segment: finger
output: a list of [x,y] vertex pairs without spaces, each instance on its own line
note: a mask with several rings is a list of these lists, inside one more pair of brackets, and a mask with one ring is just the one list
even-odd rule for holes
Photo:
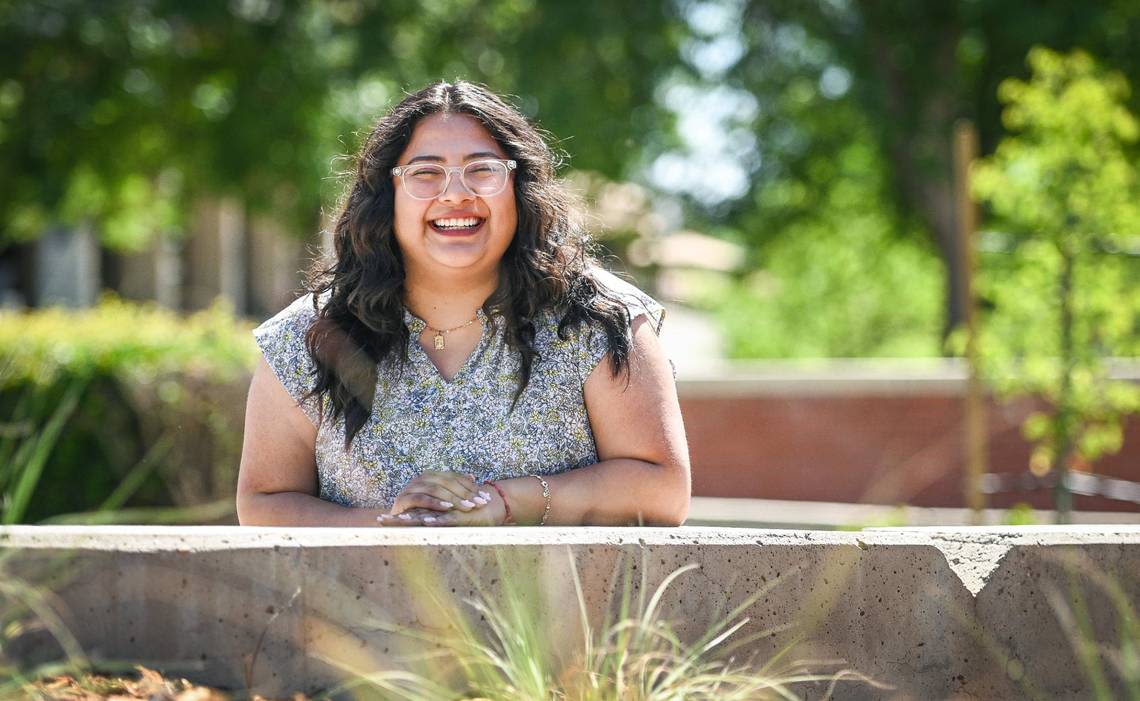
[[405,496],[410,497],[415,493],[426,495],[437,500],[437,505],[420,501],[408,502],[411,506],[431,508],[438,510],[447,510],[456,509],[464,511],[469,511],[485,505],[487,501],[476,494],[474,499],[469,499],[464,496],[457,495],[456,490],[465,495],[465,490],[448,489],[442,484],[421,482],[416,484],[410,484],[398,499]]
[[480,509],[468,512],[455,510],[445,513],[430,514],[428,518],[424,518],[424,525],[429,527],[438,526],[492,526],[497,524],[496,518],[491,509]]
[[457,507],[453,502],[440,498],[433,494],[417,491],[405,491],[398,496],[393,506],[393,513],[399,513],[406,512],[412,509],[428,509],[439,512],[450,510]]
[[423,526],[421,517],[411,512],[403,512],[398,514],[383,514],[376,519],[379,526],[387,527]]
[[464,508],[472,508],[483,505],[479,501],[486,501],[486,497],[481,498],[480,491],[472,476],[467,474],[431,471],[423,473],[417,478],[446,490],[455,496],[456,500],[471,502],[473,506]]

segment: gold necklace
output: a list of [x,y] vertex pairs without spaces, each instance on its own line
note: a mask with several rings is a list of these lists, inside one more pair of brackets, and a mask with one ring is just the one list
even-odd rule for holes
[[475,322],[478,318],[478,311],[476,315],[471,319],[463,324],[449,329],[438,329],[425,322],[426,329],[435,332],[434,341],[434,348],[438,350],[445,350],[445,334],[464,328]]

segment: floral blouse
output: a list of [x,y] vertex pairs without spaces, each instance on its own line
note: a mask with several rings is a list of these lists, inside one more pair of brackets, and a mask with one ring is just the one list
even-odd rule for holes
[[[304,335],[315,317],[311,296],[306,294],[254,330],[255,341],[281,383],[318,428],[315,450],[321,499],[347,506],[389,508],[409,480],[426,470],[471,473],[478,482],[535,474],[556,474],[598,462],[598,457],[584,401],[583,383],[609,349],[604,330],[587,322],[568,332],[568,341],[557,337],[558,319],[548,314],[536,321],[535,347],[538,353],[527,388],[511,412],[520,364],[518,354],[506,344],[502,323],[496,330],[479,310],[484,334],[460,371],[447,382],[417,341],[427,324],[405,310],[405,322],[411,331],[406,366],[380,366],[371,414],[346,452],[344,420],[321,421],[316,399],[301,400],[315,384],[314,365],[304,346]],[[639,289],[608,272],[595,269],[594,277],[624,302],[631,321],[645,313],[658,334],[666,314],[662,306]]]

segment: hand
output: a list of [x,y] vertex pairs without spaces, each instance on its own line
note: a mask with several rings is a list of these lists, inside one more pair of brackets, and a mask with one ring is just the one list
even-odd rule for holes
[[472,476],[450,472],[425,471],[410,481],[396,498],[387,518],[394,518],[413,509],[424,509],[436,512],[448,512],[454,510],[465,512],[477,510],[489,503],[491,496],[489,489],[477,487]]
[[455,509],[445,512],[424,508],[411,508],[396,515],[386,514],[377,519],[380,526],[488,526],[503,525],[506,518],[505,506],[497,493],[493,493],[491,503],[482,508],[465,511]]

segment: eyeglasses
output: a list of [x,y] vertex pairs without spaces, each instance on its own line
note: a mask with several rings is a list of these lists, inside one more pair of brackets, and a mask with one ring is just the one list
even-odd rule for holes
[[432,163],[420,163],[409,165],[392,167],[391,175],[400,178],[407,194],[414,199],[423,200],[435,199],[445,193],[449,186],[452,174],[457,173],[463,186],[472,194],[482,197],[489,197],[499,194],[506,186],[509,173],[517,168],[517,161],[500,159],[484,159],[470,162],[463,166],[444,166]]

